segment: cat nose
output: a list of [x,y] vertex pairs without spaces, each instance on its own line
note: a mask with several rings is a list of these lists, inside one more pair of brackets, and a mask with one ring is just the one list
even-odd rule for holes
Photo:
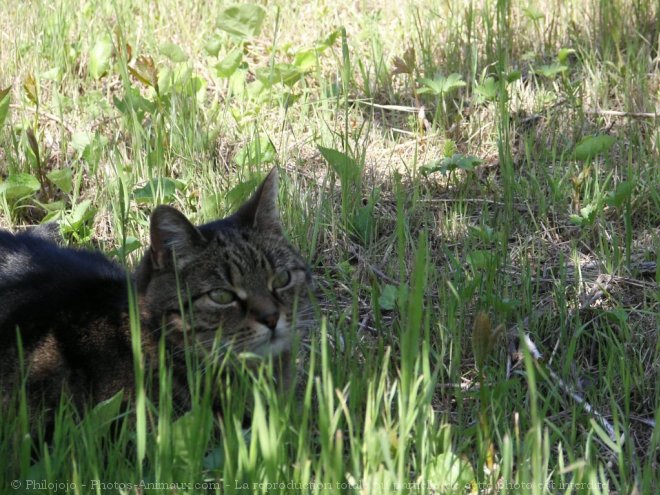
[[271,331],[275,330],[279,319],[279,313],[275,312],[267,313],[257,315],[255,319],[260,323],[268,327]]

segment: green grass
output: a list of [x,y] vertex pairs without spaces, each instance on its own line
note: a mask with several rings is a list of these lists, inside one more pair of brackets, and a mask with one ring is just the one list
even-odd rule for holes
[[[217,28],[216,21],[227,6],[219,2],[4,2],[0,8],[0,92],[0,155],[0,227],[11,228],[58,219],[73,245],[94,245],[132,266],[146,245],[149,211],[161,202],[173,204],[199,223],[224,216],[242,200],[271,166],[282,170],[280,204],[287,233],[312,265],[319,288],[319,329],[301,345],[298,388],[289,395],[276,393],[266,371],[244,374],[227,389],[223,418],[212,418],[208,399],[214,373],[191,372],[191,384],[199,399],[188,415],[176,419],[165,389],[158,406],[137,400],[137,414],[121,412],[118,397],[79,416],[63,401],[50,447],[30,436],[24,399],[19,392],[0,424],[0,492],[144,493],[149,485],[155,493],[455,493],[492,488],[502,493],[652,493],[659,480],[660,346],[658,338],[660,215],[658,3],[651,0],[522,3],[505,1],[463,2],[268,2],[262,24],[240,37]],[[253,410],[250,427],[241,424],[246,404]],[[521,343],[527,334],[543,358]]]

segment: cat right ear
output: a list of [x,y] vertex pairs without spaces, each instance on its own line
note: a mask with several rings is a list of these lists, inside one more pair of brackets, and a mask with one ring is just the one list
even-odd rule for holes
[[174,262],[179,267],[183,266],[192,253],[199,247],[203,246],[206,242],[203,236],[195,226],[179,211],[169,206],[160,205],[151,213],[150,234],[151,246],[150,250],[153,266],[159,270]]
[[281,235],[282,231],[279,210],[277,206],[278,186],[278,173],[277,168],[273,168],[248,201],[245,202],[232,217],[241,225],[248,228],[272,232]]

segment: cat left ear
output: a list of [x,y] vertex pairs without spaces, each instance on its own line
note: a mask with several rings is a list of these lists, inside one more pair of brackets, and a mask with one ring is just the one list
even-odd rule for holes
[[279,210],[277,206],[278,186],[278,173],[277,168],[273,168],[259,187],[248,201],[241,206],[234,216],[241,225],[263,231],[268,231],[281,234],[282,232]]
[[163,268],[175,260],[178,267],[182,266],[195,248],[202,246],[205,242],[204,237],[194,225],[179,211],[169,206],[161,205],[156,208],[151,215],[150,232],[152,262],[156,268]]

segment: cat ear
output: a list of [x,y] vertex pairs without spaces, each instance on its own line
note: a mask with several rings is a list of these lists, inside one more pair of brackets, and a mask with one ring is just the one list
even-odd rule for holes
[[205,243],[205,239],[198,229],[180,212],[174,208],[160,204],[152,213],[150,226],[151,254],[152,262],[156,268],[163,268],[174,259],[179,267],[184,265],[187,257],[191,255],[195,249]]
[[234,215],[239,224],[245,227],[282,234],[282,230],[279,212],[277,205],[278,187],[278,173],[277,168],[273,168],[259,187],[248,201],[242,205]]

